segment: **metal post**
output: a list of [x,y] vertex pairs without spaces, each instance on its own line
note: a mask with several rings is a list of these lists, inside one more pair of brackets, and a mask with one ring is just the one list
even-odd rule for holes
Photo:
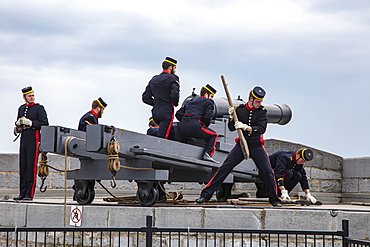
[[348,219],[343,219],[342,222],[342,232],[343,230],[342,245],[343,247],[347,247],[349,246],[347,240],[347,239],[349,236],[349,223]]
[[152,216],[148,215],[146,217],[146,247],[152,247]]
[[15,244],[16,242],[16,247],[18,247],[18,228],[19,227],[15,226],[15,242],[16,240]]

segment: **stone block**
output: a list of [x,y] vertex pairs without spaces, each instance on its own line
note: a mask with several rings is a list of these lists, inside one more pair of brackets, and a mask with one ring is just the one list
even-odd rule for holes
[[[330,224],[332,216],[330,215],[330,211],[326,210],[316,210],[314,214],[312,211],[306,210],[301,210],[297,209],[291,210],[267,209],[266,208],[265,213],[264,221],[265,221],[263,229],[279,229],[304,230],[331,230],[331,224]],[[281,224],[277,224],[283,220],[288,223],[283,226]]]
[[[60,205],[55,205],[35,204],[28,204],[27,211],[27,227],[64,227],[64,207]],[[66,209],[66,218],[67,226],[69,226],[69,218],[71,210],[69,205]]]
[[24,227],[26,226],[27,204],[14,203],[8,202],[0,202],[0,226],[3,227],[14,227],[16,226],[20,227]]
[[[59,189],[64,188],[64,174],[62,173],[52,173],[54,174],[49,174],[49,177],[51,177],[51,187]],[[67,188],[71,188],[74,184],[74,181],[72,180],[67,180]]]
[[360,194],[362,192],[370,192],[370,179],[359,179],[359,190]]
[[[107,218],[108,227],[141,227],[146,226],[146,216],[148,215],[153,216],[153,223],[156,224],[156,217],[154,217],[155,213],[155,209],[148,207],[109,207]],[[101,207],[97,207],[98,210]],[[96,223],[99,225],[101,223]],[[106,214],[104,211],[104,215]]]
[[0,155],[0,163],[1,171],[8,172],[18,172],[19,168],[19,155],[16,153],[3,153],[1,154]]
[[0,173],[0,187],[6,187],[6,174],[4,173]]
[[342,184],[342,192],[351,192],[358,193],[359,191],[359,180],[357,179],[343,179]]
[[18,188],[19,186],[19,175],[17,174],[7,174],[6,185],[9,188]]
[[341,177],[341,173],[339,172],[327,170],[323,170],[314,168],[311,168],[310,175],[309,179],[330,179],[339,180],[343,177]]
[[334,181],[336,180],[329,181],[329,180],[327,181],[322,181],[320,185],[320,191],[323,192],[333,192],[337,193],[341,192],[341,185],[340,181]]
[[370,176],[370,168],[369,170],[370,162],[370,157],[363,157],[361,158],[347,158],[343,160],[343,177],[346,178],[369,178]]
[[370,215],[368,212],[344,211],[338,211],[338,216],[335,218],[338,230],[342,230],[342,221],[343,219],[347,219],[349,223],[349,234],[350,238],[355,239],[364,239],[369,240],[369,227]]
[[189,227],[198,228],[202,227],[202,223],[204,219],[204,211],[202,208],[194,207],[190,207],[188,208],[186,207],[181,209],[181,211],[175,208],[156,208],[154,213],[155,217],[155,226],[160,227]]
[[226,208],[220,208],[216,209],[204,209],[204,213],[201,214],[204,219],[204,225],[201,227],[208,228],[220,228],[220,222],[222,222],[222,228],[228,228],[251,229],[258,229],[263,227],[263,223],[265,215],[262,209],[254,209],[250,210],[231,208],[230,209]]
[[[322,166],[320,166],[320,168],[325,169],[334,170],[340,172],[341,172],[343,164],[343,159],[342,157],[327,153],[326,152],[324,156],[323,154],[321,161],[322,161]],[[313,158],[316,160],[318,157]]]
[[310,191],[318,191],[318,188],[320,184],[320,181],[316,180],[309,180],[309,183]]

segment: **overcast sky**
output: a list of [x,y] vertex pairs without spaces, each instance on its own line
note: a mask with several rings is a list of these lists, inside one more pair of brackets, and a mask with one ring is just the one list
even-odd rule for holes
[[202,0],[166,1],[97,1],[13,0],[0,2],[0,81],[3,101],[1,109],[0,153],[18,152],[19,140],[13,144],[13,128],[19,106],[24,103],[21,91],[24,86],[31,86],[35,89],[36,101],[44,105],[48,115],[50,124],[76,128],[80,117],[90,109],[92,100],[101,97],[109,104],[100,123],[145,133],[151,107],[141,102],[141,95],[152,76],[161,72],[161,63],[167,55],[178,60],[177,73],[181,80],[180,102],[184,100],[195,87],[198,94],[201,86],[208,83],[218,89],[217,97],[225,97],[220,76],[225,75],[232,96],[246,99],[250,89],[257,85],[262,86],[267,92],[264,104],[286,103],[293,110],[293,119],[286,126],[270,125],[264,137],[284,140],[302,144],[345,157],[356,157],[369,156],[370,120],[370,1],[344,0],[338,1],[276,0],[206,1]]

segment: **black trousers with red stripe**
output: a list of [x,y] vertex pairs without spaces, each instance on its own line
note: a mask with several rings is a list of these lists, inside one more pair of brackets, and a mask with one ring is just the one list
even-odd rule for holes
[[174,117],[174,108],[172,104],[168,102],[161,101],[155,103],[152,110],[152,115],[153,119],[159,126],[159,130],[156,136],[167,139],[172,139],[174,133],[172,125]]
[[[208,199],[210,199],[215,191],[219,189],[226,178],[233,169],[237,165],[244,160],[244,156],[239,141],[230,152],[221,166],[210,181],[208,183],[201,193],[201,197]],[[250,157],[253,160],[257,167],[266,185],[267,191],[269,198],[269,203],[281,202],[276,193],[276,185],[272,168],[270,164],[268,156],[263,146],[261,145],[254,145],[250,146],[249,145]]]
[[206,144],[205,151],[207,153],[212,157],[215,151],[215,146],[218,138],[218,134],[213,130],[201,124],[197,118],[189,117],[183,117],[178,127],[178,130],[181,137],[181,140],[185,142],[191,137],[200,139],[204,139],[206,140]]
[[33,198],[34,197],[36,181],[37,168],[38,158],[38,153],[37,146],[40,140],[40,130],[35,130],[29,129],[31,130],[24,130],[22,133],[20,143],[19,169],[19,181],[20,191],[19,195],[25,197],[25,196]]

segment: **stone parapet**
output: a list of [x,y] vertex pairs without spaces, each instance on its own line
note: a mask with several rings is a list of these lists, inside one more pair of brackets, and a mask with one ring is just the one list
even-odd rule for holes
[[[343,158],[337,155],[313,148],[302,144],[273,139],[269,139],[265,141],[265,148],[269,154],[282,150],[297,150],[303,147],[308,147],[314,151],[315,159],[305,164],[307,175],[309,179],[310,189],[317,197],[318,193],[329,195],[333,193],[340,203],[340,196],[337,195],[343,192],[342,201],[347,202],[353,200],[350,198],[362,198],[362,201],[370,200],[370,169],[368,169],[370,162],[370,157],[350,158]],[[5,153],[0,155],[0,198],[15,196],[13,195],[4,194],[8,191],[12,191],[17,189],[19,185],[18,164],[18,153]],[[63,170],[67,165],[67,169],[74,169],[80,167],[79,159],[70,157],[65,159],[63,155],[47,154],[49,165],[58,169]],[[63,191],[64,187],[64,174],[49,168],[49,175],[45,181],[45,185],[50,189]],[[194,191],[194,195],[198,195],[204,184],[184,182],[176,182],[169,184],[165,184],[166,189],[172,191]],[[136,182],[121,180],[116,180],[117,184],[116,191],[135,191],[137,188]],[[246,191],[252,194],[256,191],[256,185],[252,183],[235,183],[233,188],[234,192]],[[294,188],[293,193],[301,193],[300,184]],[[100,181],[106,188],[110,187],[110,181]],[[73,184],[73,180],[67,180],[67,187],[71,188]],[[41,184],[41,179],[37,177],[37,189]],[[354,197],[355,192],[361,194],[361,197]],[[102,187],[98,184],[96,184],[97,189]]]

